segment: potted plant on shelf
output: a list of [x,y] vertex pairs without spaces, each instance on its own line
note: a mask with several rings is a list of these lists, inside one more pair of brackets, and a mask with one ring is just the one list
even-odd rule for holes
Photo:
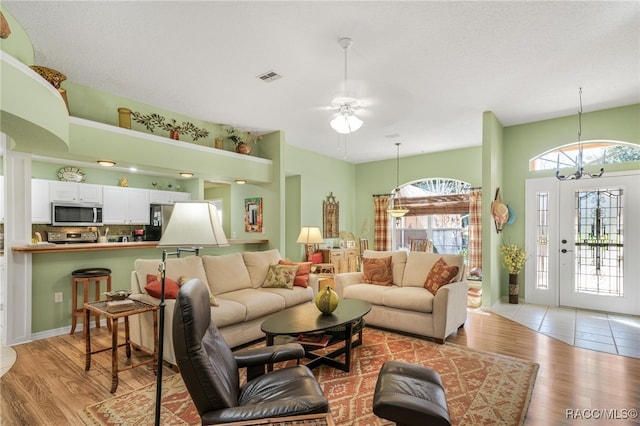
[[230,139],[234,144],[236,152],[248,155],[251,153],[252,149],[250,144],[255,144],[263,137],[259,135],[254,135],[250,132],[243,132],[233,127],[229,126],[225,128],[227,135],[227,139]]
[[514,304],[518,304],[519,289],[518,280],[518,276],[524,266],[525,262],[527,258],[526,251],[522,248],[514,244],[509,244],[500,246],[500,252],[502,256],[504,266],[507,268],[509,275],[509,303]]

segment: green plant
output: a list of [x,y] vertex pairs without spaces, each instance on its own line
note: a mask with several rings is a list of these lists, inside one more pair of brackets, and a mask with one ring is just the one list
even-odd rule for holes
[[138,112],[132,112],[131,115],[134,120],[135,121],[144,125],[148,131],[154,132],[154,128],[158,127],[166,131],[170,132],[174,131],[180,134],[190,134],[194,142],[200,138],[208,137],[209,133],[208,130],[196,127],[193,123],[183,121],[181,125],[177,125],[176,119],[171,119],[171,123],[165,122],[165,118],[159,114],[153,113],[148,115],[144,115]]
[[523,267],[527,258],[526,251],[522,248],[514,244],[509,244],[500,246],[500,252],[502,256],[504,266],[508,269],[509,274],[519,274]]
[[259,135],[255,135],[250,132],[243,132],[231,126],[226,126],[225,130],[227,134],[227,139],[229,139],[233,142],[236,147],[242,143],[251,143],[255,144],[256,143],[263,138]]

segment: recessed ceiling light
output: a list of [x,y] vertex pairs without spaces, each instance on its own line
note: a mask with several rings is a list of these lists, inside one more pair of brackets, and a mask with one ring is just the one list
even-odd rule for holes
[[116,165],[116,163],[112,161],[108,160],[98,160],[97,163],[102,166],[108,167],[112,167],[112,166]]
[[236,178],[235,183],[240,185],[248,183],[247,182],[247,181],[243,179],[237,179]]
[[193,177],[194,174],[190,172],[179,172],[180,176],[188,178]]

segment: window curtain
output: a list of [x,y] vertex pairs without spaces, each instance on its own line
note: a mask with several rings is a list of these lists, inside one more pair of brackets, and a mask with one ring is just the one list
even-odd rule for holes
[[391,231],[390,233],[391,217],[387,211],[389,200],[389,196],[379,196],[374,198],[374,250],[379,251],[384,251],[391,250]]
[[482,267],[482,219],[481,215],[482,211],[482,193],[479,191],[474,191],[470,193],[469,204],[468,255],[467,264],[469,271],[476,267]]

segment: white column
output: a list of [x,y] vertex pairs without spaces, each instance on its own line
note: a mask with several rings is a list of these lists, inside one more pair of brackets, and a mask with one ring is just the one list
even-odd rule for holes
[[4,150],[5,216],[4,232],[5,236],[6,290],[5,308],[2,312],[5,326],[2,343],[8,346],[31,341],[32,307],[32,285],[31,254],[19,253],[12,252],[11,247],[31,244],[31,155],[13,151],[8,148],[10,139],[4,134],[0,133],[0,143]]

